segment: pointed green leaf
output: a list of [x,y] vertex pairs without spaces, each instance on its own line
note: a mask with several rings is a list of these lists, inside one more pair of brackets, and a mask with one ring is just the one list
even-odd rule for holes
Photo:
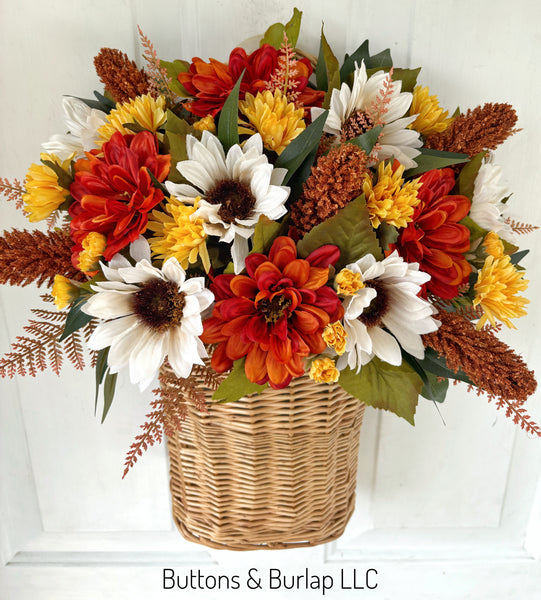
[[393,68],[392,79],[394,81],[398,81],[402,81],[401,92],[413,92],[414,89],[417,82],[417,79],[421,69],[421,67],[414,69]]
[[214,393],[212,397],[213,401],[226,402],[236,401],[248,395],[261,393],[269,384],[260,385],[250,382],[245,373],[245,359],[243,358],[234,362],[234,366],[230,373]]
[[223,108],[220,113],[217,129],[217,135],[224,148],[225,153],[233,146],[239,143],[238,124],[238,106],[240,86],[245,72],[244,69],[241,75],[235,85],[225,102]]
[[469,384],[473,384],[469,377],[461,370],[457,371],[456,373],[448,367],[445,358],[438,355],[438,353],[431,348],[425,348],[425,356],[423,360],[416,359],[419,364],[425,371],[444,378],[459,380]]
[[67,172],[59,165],[52,161],[40,159],[42,163],[53,171],[57,177],[59,186],[67,190],[73,182],[73,177]]
[[168,180],[174,183],[185,183],[186,181],[178,171],[176,167],[177,163],[188,159],[186,144],[186,134],[177,134],[170,132],[166,132],[165,137],[165,144],[167,151],[171,157],[171,165]]
[[382,126],[376,126],[371,129],[365,133],[361,135],[351,139],[347,140],[347,143],[353,144],[357,146],[363,150],[368,157],[376,143],[383,128]]
[[107,362],[109,350],[109,347],[98,350],[95,369],[95,411],[96,413],[100,386],[102,384],[107,368]]
[[169,109],[166,112],[166,122],[164,127],[166,131],[175,134],[185,135],[193,133],[194,129],[187,121],[179,117]]
[[303,164],[305,159],[319,144],[328,113],[326,110],[316,119],[299,135],[290,143],[280,155],[276,162],[275,167],[280,168],[285,168],[288,172],[283,182],[285,186],[296,170]]
[[438,151],[425,148],[420,149],[421,154],[413,158],[418,166],[408,170],[404,174],[404,178],[411,178],[433,169],[438,169],[466,162],[470,159],[467,154]]
[[117,373],[111,374],[109,370],[108,370],[105,376],[104,387],[104,403],[102,416],[101,423],[103,423],[109,411],[112,404],[115,392],[117,377]]
[[[320,49],[318,63],[316,70],[316,80],[318,89],[322,90],[327,89],[324,100],[322,105],[325,109],[329,108],[333,89],[340,88],[341,83],[339,63],[326,39],[322,26],[321,32]],[[317,69],[319,67],[319,76]]]
[[430,372],[425,371],[416,358],[404,351],[402,351],[403,358],[415,371],[421,378],[423,382],[423,387],[421,394],[424,398],[438,402],[442,402],[445,400],[449,384],[449,380],[445,378],[442,378]]
[[178,74],[189,71],[189,63],[181,60],[175,60],[171,62],[160,60],[160,67],[165,68],[170,81],[168,85],[169,89],[177,95],[181,97],[190,97],[190,94],[187,92],[178,79]]
[[355,62],[360,67],[362,61],[364,61],[367,70],[372,69],[380,70],[381,69],[390,69],[392,66],[392,60],[390,50],[386,49],[374,56],[370,56],[369,49],[369,43],[366,39],[353,53],[352,55],[346,55],[342,66],[340,70],[340,75],[341,81],[345,81],[355,70]]
[[302,13],[303,12],[294,7],[292,17],[285,26],[281,23],[275,23],[268,28],[260,42],[260,46],[266,43],[269,44],[278,50],[282,44],[285,32],[289,43],[293,48],[297,43],[301,25]]
[[473,197],[475,180],[476,179],[484,158],[488,152],[482,151],[471,158],[471,160],[462,168],[455,184],[454,193],[466,196],[471,201]]
[[510,262],[515,265],[519,265],[518,264],[530,251],[528,249],[513,253],[510,257]]
[[367,254],[373,254],[377,260],[384,258],[375,233],[371,225],[364,195],[361,195],[352,201],[332,217],[310,230],[297,244],[297,249],[300,257],[305,258],[313,251],[326,244],[334,244],[340,248],[340,258],[336,266],[337,271]]
[[108,114],[111,110],[115,108],[115,103],[112,101],[106,98],[97,92],[93,93],[98,97],[104,98],[102,100],[98,100],[75,97],[85,103],[88,107],[93,109],[100,110],[105,113]]
[[255,227],[252,242],[252,249],[251,253],[268,253],[273,242],[278,236],[287,234],[287,223],[284,227],[284,223],[273,221],[264,215],[261,215],[258,222]]
[[349,394],[372,406],[393,412],[413,425],[419,394],[423,387],[423,381],[410,365],[403,361],[400,366],[393,366],[375,357],[369,363],[363,366],[359,374],[348,368],[344,369],[340,374],[339,383]]
[[389,250],[389,246],[397,241],[398,237],[398,230],[396,227],[389,224],[385,222],[382,222],[376,231],[376,234],[380,244],[380,247],[385,251]]
[[63,332],[58,341],[63,341],[73,333],[90,322],[94,317],[82,311],[82,306],[88,301],[88,296],[84,295],[75,300],[70,307]]

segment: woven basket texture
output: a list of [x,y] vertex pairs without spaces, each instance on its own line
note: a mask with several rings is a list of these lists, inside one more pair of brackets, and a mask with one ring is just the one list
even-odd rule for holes
[[365,405],[349,395],[337,384],[317,384],[306,376],[294,380],[283,390],[266,389],[262,394],[247,397],[235,402],[210,405],[208,415],[190,406],[188,415],[181,431],[168,438],[173,516],[178,529],[186,539],[214,548],[237,550],[274,549],[309,546],[325,543],[340,537],[354,509],[359,436]]

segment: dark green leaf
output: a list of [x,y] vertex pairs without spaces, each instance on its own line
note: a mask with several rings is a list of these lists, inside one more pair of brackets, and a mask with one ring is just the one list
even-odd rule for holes
[[446,378],[459,380],[473,385],[469,377],[461,370],[457,371],[456,373],[448,367],[445,358],[439,356],[432,348],[425,348],[425,356],[423,360],[416,359],[422,368],[426,371],[438,376]]
[[287,224],[285,228],[283,223],[271,220],[264,215],[261,215],[258,222],[255,227],[252,242],[252,253],[260,253],[267,254],[274,240],[280,235],[285,235],[287,232]]
[[316,75],[317,86],[319,90],[327,89],[322,106],[326,109],[330,107],[330,102],[333,89],[339,88],[341,83],[339,64],[338,60],[332,51],[325,37],[322,26],[321,32],[320,51],[320,56],[318,60],[318,66],[321,62],[319,77],[320,81],[324,82],[324,85],[320,86]]
[[376,143],[383,128],[382,126],[377,126],[363,134],[354,138],[347,140],[347,142],[355,145],[362,149],[365,153],[368,156]]
[[238,124],[238,105],[240,85],[245,72],[244,69],[241,75],[235,85],[225,102],[222,110],[221,110],[217,128],[217,136],[222,144],[226,153],[233,146],[239,143]]
[[170,81],[168,85],[169,89],[177,95],[181,97],[190,97],[190,94],[187,92],[178,79],[178,74],[189,71],[189,63],[181,60],[175,60],[171,62],[160,60],[160,67],[165,68]]
[[98,351],[97,356],[95,370],[95,411],[96,413],[100,386],[102,384],[107,368],[107,362],[109,350],[109,347],[107,347]]
[[402,81],[401,92],[413,92],[415,86],[417,82],[417,78],[420,72],[421,67],[414,69],[409,69],[397,68],[393,69],[392,78],[394,82],[398,80]]
[[94,317],[83,312],[81,309],[88,299],[87,295],[77,298],[72,304],[68,314],[63,332],[58,341],[63,341],[73,333],[90,322]]
[[293,48],[296,45],[300,31],[302,12],[295,8],[294,7],[292,17],[285,26],[281,23],[275,23],[268,28],[260,42],[260,46],[266,43],[278,50],[284,41],[284,32],[286,35],[289,43]]
[[98,92],[99,91],[93,91],[94,95],[101,104],[105,106],[109,106],[109,110],[105,111],[110,113],[110,110],[115,108],[116,106],[116,102],[115,102],[107,91],[105,93],[108,95],[104,95]]
[[187,135],[188,134],[193,133],[194,129],[187,121],[179,117],[169,109],[166,112],[166,117],[165,130],[173,134]]
[[58,179],[59,186],[67,190],[73,182],[73,177],[60,166],[56,163],[52,161],[42,159],[41,162],[48,167],[53,170]]
[[389,245],[395,243],[398,238],[398,231],[396,227],[389,224],[385,222],[382,222],[376,231],[376,234],[380,244],[380,247],[385,251],[389,250]]
[[99,110],[108,114],[111,110],[115,108],[116,104],[112,101],[97,92],[93,92],[97,97],[102,99],[101,101],[100,99],[96,100],[76,97],[80,100],[86,104],[89,108]]
[[414,426],[414,417],[418,401],[418,397],[423,387],[423,381],[410,365],[403,361],[400,366],[393,366],[375,357],[369,363],[363,366],[359,374],[348,368],[342,370],[340,374],[339,383],[348,393],[369,405],[393,412]]
[[456,182],[455,193],[466,196],[471,201],[473,197],[474,188],[474,184],[483,160],[487,153],[485,150],[475,155],[471,159],[461,170]]
[[287,169],[288,173],[284,179],[284,186],[295,172],[303,163],[306,157],[312,153],[313,149],[318,147],[326,120],[328,111],[325,111],[316,119],[299,135],[290,143],[280,155],[276,162],[275,167]]
[[366,39],[353,53],[352,55],[346,55],[342,66],[340,70],[340,75],[341,81],[345,81],[355,70],[355,62],[360,67],[362,61],[364,61],[366,69],[390,69],[392,66],[392,60],[389,48],[375,55],[370,57],[369,48],[369,43]]
[[449,379],[442,379],[433,373],[425,371],[416,358],[404,351],[402,351],[403,358],[415,371],[421,378],[423,382],[423,387],[421,394],[424,398],[438,402],[443,402],[446,396],[449,384]]
[[528,249],[513,253],[510,257],[511,263],[516,265],[529,253]]
[[164,195],[168,197],[169,193],[167,189],[155,176],[147,166],[147,170],[150,177],[154,185],[157,189],[161,190]]
[[466,162],[470,159],[467,154],[463,154],[438,151],[425,148],[420,148],[421,154],[413,158],[417,164],[417,167],[407,170],[404,175],[405,178],[410,178],[416,176],[433,169],[438,169]]
[[250,382],[245,373],[245,359],[243,358],[234,362],[234,366],[230,373],[214,393],[212,397],[213,401],[226,402],[236,401],[248,395],[261,393],[269,384],[260,385]]
[[165,137],[165,143],[167,150],[171,157],[171,165],[168,179],[174,183],[185,183],[186,181],[180,174],[176,168],[177,163],[188,159],[186,147],[186,134],[177,134],[169,132],[166,132]]
[[340,258],[336,266],[337,271],[367,254],[373,254],[377,260],[383,258],[382,252],[375,233],[371,225],[364,195],[361,195],[349,203],[335,215],[312,229],[298,242],[297,249],[300,257],[305,258],[313,251],[326,244],[334,244],[340,248]]
[[124,123],[123,126],[126,129],[136,134],[147,130],[137,122],[132,122],[134,123]]
[[117,373],[111,374],[109,370],[108,370],[105,376],[104,385],[103,387],[104,391],[104,403],[102,416],[101,423],[103,423],[107,415],[112,404],[115,392],[117,377]]
[[318,150],[318,146],[315,146],[312,150],[306,157],[299,168],[295,172],[293,176],[289,179],[288,184],[290,188],[290,193],[288,199],[288,204],[289,206],[299,198],[303,189],[303,185],[310,175],[315,162]]

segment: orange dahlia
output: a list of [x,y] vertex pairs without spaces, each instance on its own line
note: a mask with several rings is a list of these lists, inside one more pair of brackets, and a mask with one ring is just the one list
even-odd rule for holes
[[75,179],[69,189],[74,200],[69,209],[71,220],[71,238],[76,243],[72,251],[72,261],[76,266],[79,255],[83,248],[82,243],[89,232],[98,232],[106,237],[106,245],[103,256],[106,261],[137,238],[147,229],[148,214],[164,197],[163,192],[154,186],[151,174],[160,182],[164,181],[168,175],[170,167],[170,155],[159,155],[157,140],[154,135],[146,130],[135,135],[123,135],[117,131],[109,141],[103,144],[101,151],[95,150],[87,153],[87,159],[79,160],[75,166]]
[[452,299],[458,295],[458,286],[468,280],[472,268],[463,255],[470,250],[470,233],[467,227],[459,223],[470,211],[470,201],[466,196],[449,194],[456,182],[453,169],[445,168],[424,173],[419,180],[421,186],[417,193],[421,200],[415,210],[412,220],[407,227],[402,229],[395,246],[399,253],[406,261],[419,263],[421,270],[431,275],[431,279],[426,285],[427,289],[435,295],[445,299]]
[[250,381],[260,384],[268,382],[275,389],[286,387],[292,378],[304,375],[304,357],[323,352],[327,346],[322,334],[326,326],[342,317],[343,311],[340,300],[334,290],[327,285],[330,265],[334,265],[339,257],[339,249],[333,245],[325,245],[313,252],[305,259],[298,258],[294,241],[287,237],[279,237],[274,241],[268,256],[256,253],[249,255],[246,260],[247,275],[219,275],[211,286],[216,299],[212,316],[204,322],[203,342],[218,345],[212,357],[212,367],[218,372],[228,371],[235,361],[246,356],[245,373]]

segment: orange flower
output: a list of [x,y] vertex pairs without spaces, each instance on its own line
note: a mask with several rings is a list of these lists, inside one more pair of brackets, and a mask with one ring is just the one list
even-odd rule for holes
[[327,285],[330,265],[335,264],[339,257],[337,246],[326,245],[313,252],[305,259],[298,259],[295,243],[289,237],[279,237],[274,241],[268,256],[256,253],[248,256],[246,260],[247,275],[219,275],[210,286],[217,300],[211,317],[204,322],[203,343],[218,344],[212,358],[212,367],[218,372],[228,371],[235,361],[246,356],[245,373],[250,381],[260,384],[268,382],[275,389],[286,387],[293,378],[304,374],[304,358],[310,354],[320,354],[327,346],[321,334],[328,324],[341,318],[343,314],[341,303],[335,291]]
[[464,195],[448,195],[455,184],[453,169],[446,168],[425,173],[419,179],[421,186],[417,193],[421,201],[416,207],[412,220],[407,227],[401,230],[398,240],[395,246],[401,256],[408,262],[418,262],[421,270],[431,275],[431,279],[426,285],[427,289],[440,298],[451,299],[457,296],[459,285],[467,281],[472,268],[463,255],[470,250],[470,233],[467,227],[459,223],[470,211],[470,200]]

